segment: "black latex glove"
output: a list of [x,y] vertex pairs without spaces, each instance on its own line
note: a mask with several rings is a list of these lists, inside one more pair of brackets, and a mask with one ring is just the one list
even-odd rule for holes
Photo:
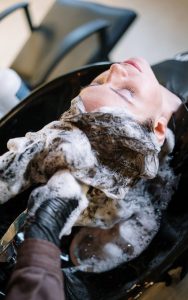
[[[25,238],[33,238],[47,240],[53,243],[59,247],[60,245],[59,235],[61,230],[66,222],[71,213],[78,205],[78,199],[69,199],[56,198],[52,199],[46,199],[39,207],[36,212],[34,216],[28,216],[25,227]],[[29,206],[35,205],[34,204],[31,198],[30,201]]]

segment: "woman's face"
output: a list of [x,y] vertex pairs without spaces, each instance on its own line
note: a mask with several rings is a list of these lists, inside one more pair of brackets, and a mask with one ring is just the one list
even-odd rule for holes
[[142,58],[132,58],[124,62],[112,64],[109,70],[102,73],[91,82],[91,84],[83,89],[80,94],[82,100],[87,112],[99,109],[103,106],[114,106],[122,107],[138,121],[143,122],[149,119],[155,120],[161,113],[163,106],[163,100],[161,87],[147,61]]

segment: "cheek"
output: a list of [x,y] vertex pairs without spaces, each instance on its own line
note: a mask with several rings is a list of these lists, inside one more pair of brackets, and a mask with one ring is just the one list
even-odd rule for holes
[[139,117],[139,121],[143,122],[149,119],[155,120],[160,113],[162,108],[161,104],[161,100],[158,94],[152,93],[148,98],[148,96],[146,97],[138,103],[136,116],[137,115]]
[[158,83],[157,82],[153,89],[153,93],[151,93],[151,99],[149,99],[150,101],[150,105],[151,109],[154,109],[152,110],[156,112],[154,113],[156,113],[162,110],[162,104],[163,100],[162,100],[163,98],[162,97],[161,90]]
[[161,91],[160,86],[158,82],[155,78],[151,77],[150,80],[148,80],[142,83],[142,87],[140,96],[141,96],[142,101],[146,108],[148,104],[148,110],[149,108],[153,110],[160,105],[161,105],[162,99]]

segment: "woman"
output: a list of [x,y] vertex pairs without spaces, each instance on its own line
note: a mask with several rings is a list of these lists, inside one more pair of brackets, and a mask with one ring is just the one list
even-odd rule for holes
[[[36,299],[42,299],[46,296],[63,300],[61,275],[59,261],[59,252],[55,246],[59,246],[59,234],[63,235],[71,229],[78,217],[84,210],[86,216],[82,215],[81,224],[94,227],[93,221],[98,222],[96,226],[110,230],[106,236],[106,241],[103,248],[96,249],[100,263],[105,260],[104,253],[109,255],[110,259],[114,258],[113,250],[119,255],[121,249],[131,259],[139,254],[144,249],[139,247],[137,252],[135,242],[130,243],[126,235],[120,234],[122,230],[126,231],[129,220],[128,216],[122,228],[115,228],[119,220],[117,216],[123,210],[123,203],[120,210],[115,207],[115,217],[107,218],[101,225],[101,220],[94,215],[89,220],[87,206],[92,194],[88,195],[88,185],[97,186],[90,181],[89,182],[75,170],[73,178],[71,172],[55,173],[57,165],[53,168],[49,169],[49,163],[53,162],[52,157],[46,160],[47,171],[36,179],[32,172],[37,169],[30,169],[30,183],[33,179],[41,183],[46,183],[46,178],[52,177],[45,186],[35,190],[31,195],[29,207],[30,216],[28,217],[25,241],[21,247],[17,267],[10,282],[7,299],[13,299],[19,295],[19,299],[30,299],[37,289]],[[149,161],[153,163],[152,168],[142,161],[142,167],[139,173],[136,162],[134,168],[134,176],[127,175],[130,170],[130,164],[125,170],[126,184],[123,185],[125,193],[121,195],[120,190],[114,191],[115,184],[108,186],[102,186],[100,181],[100,188],[106,195],[114,200],[124,198],[130,188],[138,178],[152,178],[156,176],[158,169],[156,158],[165,139],[167,124],[173,112],[177,110],[181,103],[180,99],[160,85],[154,75],[148,63],[143,58],[132,58],[127,61],[112,65],[110,69],[99,76],[87,87],[82,90],[76,102],[77,107],[73,105],[73,114],[67,113],[63,121],[69,122],[83,131],[94,149],[99,140],[94,144],[86,125],[90,124],[89,131],[98,125],[91,120],[93,113],[101,126],[108,113],[107,124],[112,119],[123,112],[123,117],[127,116],[126,124],[131,128],[135,128],[140,138],[144,133],[148,136],[142,146],[152,141],[154,147],[143,153],[142,158],[150,151],[153,159],[149,156]],[[6,187],[6,178],[9,186],[13,182],[3,175],[0,186],[2,198],[2,202],[7,200],[16,193],[28,186],[28,178],[24,182],[26,172],[23,172],[20,177],[21,186],[12,185],[12,190]],[[71,254],[74,262],[83,266],[88,257],[82,254],[83,238],[78,237],[72,242],[72,252],[80,247],[81,251],[77,255]],[[61,192],[52,197],[50,193],[60,178]],[[98,148],[100,158],[105,166],[112,167],[104,156],[104,149]],[[71,193],[64,189],[62,194],[62,187],[65,183],[75,187]],[[109,237],[114,234],[113,247],[103,250],[109,242]],[[79,113],[90,117],[83,120],[78,118],[74,108],[79,109]],[[9,143],[10,150],[17,151],[17,145],[14,141]],[[51,127],[47,126],[47,132],[59,129],[56,124]],[[69,216],[79,207],[79,214],[75,214],[71,221]],[[149,126],[149,134],[144,131],[140,125]],[[157,225],[153,223],[151,230],[155,235],[157,229]],[[98,238],[98,229],[94,229],[91,234]],[[117,140],[111,135],[107,145]],[[53,287],[57,291],[57,295],[49,294]],[[115,259],[112,268],[122,262]],[[27,157],[27,166],[31,159],[31,151]],[[100,272],[100,270],[89,264],[93,271]],[[135,130],[132,136],[124,135],[130,140],[134,138]],[[2,170],[6,163],[2,158]],[[82,186],[77,184],[78,178],[82,182]],[[115,153],[111,149],[107,156]],[[126,164],[131,156],[126,156]],[[51,253],[45,251],[47,245]],[[93,249],[89,248],[91,258]],[[133,155],[134,159],[137,163],[137,156]],[[82,231],[82,237],[86,235],[85,231]],[[117,135],[118,141],[123,137]],[[154,218],[152,207],[150,213]],[[55,269],[53,260],[57,261]],[[118,119],[119,125],[123,119]],[[35,153],[37,157],[41,150]],[[100,125],[97,132],[101,132]],[[145,248],[148,244],[143,242]],[[142,144],[136,144],[136,147],[140,146]],[[26,146],[25,140],[22,145]],[[93,247],[96,241],[94,238]],[[98,111],[102,114],[97,115]],[[116,114],[112,115],[114,110]],[[17,172],[17,180],[19,176]]]

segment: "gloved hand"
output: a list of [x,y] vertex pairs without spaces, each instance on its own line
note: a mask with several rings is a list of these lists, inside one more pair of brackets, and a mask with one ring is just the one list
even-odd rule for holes
[[26,221],[25,230],[25,238],[29,238],[42,239],[47,240],[53,243],[57,246],[60,246],[60,233],[65,234],[69,232],[76,221],[80,214],[87,205],[87,201],[85,196],[80,185],[69,172],[58,172],[49,180],[48,184],[38,188],[33,191],[30,197],[28,204],[28,216]]
[[61,199],[57,198],[55,199],[49,199],[43,202],[41,206],[37,210],[35,215],[27,218],[25,229],[25,238],[31,238],[42,239],[47,240],[53,243],[57,246],[60,246],[60,241],[59,236],[60,232],[67,220],[71,213],[78,205],[78,201],[75,199],[69,199],[67,202],[67,199]]

